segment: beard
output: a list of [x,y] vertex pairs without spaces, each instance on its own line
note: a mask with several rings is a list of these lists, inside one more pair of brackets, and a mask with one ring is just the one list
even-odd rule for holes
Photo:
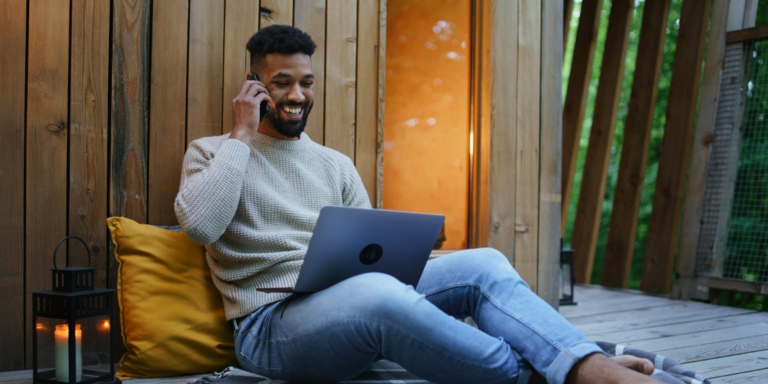
[[306,103],[290,103],[284,102],[276,105],[274,110],[270,110],[266,117],[272,126],[277,132],[286,137],[291,138],[299,137],[304,130],[310,113],[312,109],[313,104],[309,105],[304,112],[302,118],[297,122],[283,120],[280,116],[279,111],[284,106],[289,106],[305,108]]

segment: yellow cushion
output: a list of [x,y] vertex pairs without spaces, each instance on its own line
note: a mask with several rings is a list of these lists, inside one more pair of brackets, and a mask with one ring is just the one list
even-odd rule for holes
[[123,217],[112,217],[107,220],[115,247],[115,255],[120,264],[117,282],[122,336],[128,352],[121,357],[116,377],[123,380],[134,378],[174,376],[188,374],[211,372],[236,364],[232,324],[225,319],[222,298],[213,284],[205,258],[203,247],[193,242],[184,234],[148,225],[144,225]]

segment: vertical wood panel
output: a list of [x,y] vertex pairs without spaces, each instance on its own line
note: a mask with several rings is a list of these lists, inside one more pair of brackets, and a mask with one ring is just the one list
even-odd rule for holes
[[0,16],[0,60],[0,140],[0,197],[0,245],[0,289],[4,291],[2,304],[5,309],[0,319],[0,343],[3,347],[0,357],[0,371],[20,370],[24,368],[25,349],[24,344],[24,202],[24,174],[25,120],[24,112],[25,108],[26,11],[26,0],[8,0],[3,3],[3,8]]
[[710,6],[710,1],[685,0],[682,7],[679,32],[676,46],[663,141],[661,150],[652,211],[649,225],[641,288],[644,292],[667,293],[670,287],[678,236],[686,174],[688,167],[701,71],[701,64]]
[[224,3],[219,1],[199,0],[190,0],[189,41],[187,92],[187,144],[198,138],[222,134],[222,118],[223,60],[224,30]]
[[[110,3],[97,0],[72,2],[70,113],[70,143],[69,170],[70,174],[69,189],[69,235],[75,235],[85,240],[91,253],[92,266],[96,271],[96,287],[106,287],[108,259],[109,255],[105,224],[107,213],[108,181],[107,176],[108,158],[109,58]],[[86,266],[88,261],[88,253],[79,242],[70,242],[69,247],[70,262],[77,266]]]
[[491,149],[489,199],[490,210],[489,214],[490,222],[489,245],[503,253],[514,266],[515,254],[515,214],[517,122],[518,44],[518,29],[507,27],[518,23],[518,0],[495,0],[493,4],[492,19],[491,118]]
[[261,0],[260,24],[259,29],[264,28],[270,25],[278,24],[283,25],[293,25],[294,15],[294,0]]
[[326,94],[332,96],[326,99],[325,130],[325,145],[338,151],[353,159],[355,158],[355,121],[356,79],[357,2],[345,1],[332,1],[328,3],[327,20],[326,63]]
[[377,140],[377,152],[376,156],[377,176],[376,183],[375,208],[383,208],[383,154],[385,103],[386,50],[387,4],[387,0],[379,0],[379,40],[378,63],[378,82],[377,86],[378,92]]
[[238,94],[244,83],[247,74],[250,70],[250,56],[245,47],[250,37],[258,31],[259,13],[259,2],[250,0],[227,0],[225,10],[224,55],[223,118],[223,132],[227,133],[232,131],[232,101]]
[[150,100],[150,132],[148,210],[148,219],[150,224],[176,225],[177,221],[173,206],[175,197],[178,192],[181,172],[181,165],[186,145],[186,97],[189,0],[164,0],[153,2],[151,79]]
[[565,231],[565,226],[567,219],[576,160],[578,156],[579,144],[588,89],[602,4],[602,0],[583,0],[570,72],[566,97],[563,110],[562,162],[562,174],[561,236]]
[[[54,265],[49,256],[59,240],[67,234],[67,118],[68,102],[70,5],[68,0],[48,1],[33,0],[29,2],[27,111],[26,203],[26,268],[27,316],[31,316],[31,291],[51,288],[50,271]],[[32,361],[31,337],[27,337],[26,365],[30,369]],[[59,252],[59,265],[64,265],[66,252]],[[30,336],[33,329],[28,321],[26,334]]]
[[310,35],[317,46],[317,50],[312,57],[312,68],[315,78],[313,87],[314,97],[314,102],[310,117],[308,119],[305,131],[312,140],[320,144],[324,144],[325,98],[325,62],[326,18],[326,0],[295,0],[294,25],[298,28]]
[[371,202],[375,200],[375,193],[377,172],[376,163],[377,133],[377,96],[378,64],[377,59],[379,46],[378,41],[378,22],[379,6],[377,0],[360,0],[358,6],[358,21],[357,72],[356,77],[357,85],[356,116],[355,120],[356,132],[355,155],[354,159],[356,167],[366,188]]
[[633,85],[625,125],[623,146],[607,244],[602,276],[602,286],[626,288],[628,284],[646,164],[659,79],[666,28],[670,5],[670,0],[647,0],[644,6]]
[[630,0],[614,0],[612,4],[602,63],[588,150],[584,167],[580,193],[572,239],[572,248],[574,252],[574,275],[577,283],[589,283],[591,276],[605,190],[616,116],[621,88],[629,30],[634,2]]
[[538,270],[539,166],[540,122],[541,54],[541,2],[519,1],[518,34],[518,92],[528,97],[518,98],[517,111],[517,159],[515,211],[515,267],[534,292],[538,292]]
[[537,295],[557,309],[559,305],[560,237],[561,164],[562,114],[551,112],[562,110],[562,90],[563,40],[561,30],[564,24],[562,18],[562,2],[546,2],[542,3],[541,48],[541,99],[540,114],[541,124],[540,147],[539,213],[538,288]]

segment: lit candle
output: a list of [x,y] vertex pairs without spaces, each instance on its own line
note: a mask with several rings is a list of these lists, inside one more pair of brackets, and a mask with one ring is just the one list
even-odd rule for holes
[[[69,382],[69,332],[68,325],[64,324],[55,326],[55,353],[56,375],[57,381],[64,382]],[[81,381],[82,377],[82,366],[81,345],[82,333],[79,323],[75,328],[76,348],[76,381]]]

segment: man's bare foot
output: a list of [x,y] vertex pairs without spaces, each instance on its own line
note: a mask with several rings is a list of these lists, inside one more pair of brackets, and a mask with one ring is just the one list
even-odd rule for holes
[[[650,360],[628,355],[618,356],[610,357],[610,360],[621,366],[646,375],[651,375],[654,371],[654,365]],[[539,373],[535,371],[529,380],[529,384],[546,384],[546,380]]]

